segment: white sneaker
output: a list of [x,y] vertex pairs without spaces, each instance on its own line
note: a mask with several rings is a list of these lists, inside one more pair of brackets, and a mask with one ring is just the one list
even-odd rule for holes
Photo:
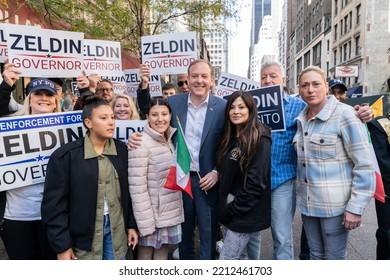
[[179,248],[176,248],[173,253],[172,256],[173,259],[175,260],[179,260],[180,259],[179,252]]

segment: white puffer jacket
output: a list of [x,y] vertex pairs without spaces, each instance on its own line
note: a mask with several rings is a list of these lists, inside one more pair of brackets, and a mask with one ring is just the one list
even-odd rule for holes
[[180,224],[184,221],[183,205],[181,192],[165,189],[164,187],[172,161],[174,148],[171,139],[177,128],[168,128],[168,140],[164,138],[161,134],[150,128],[149,124],[146,124],[143,131],[141,146],[134,150],[128,152],[129,187],[134,214],[141,237],[152,234],[158,228],[168,227]]

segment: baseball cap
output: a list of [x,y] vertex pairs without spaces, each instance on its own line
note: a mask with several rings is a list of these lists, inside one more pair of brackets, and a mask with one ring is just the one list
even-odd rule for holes
[[32,80],[31,80],[28,91],[29,93],[31,92],[35,92],[43,90],[48,92],[54,95],[57,95],[57,93],[55,85],[53,82],[47,79],[43,78],[37,78]]
[[50,80],[56,84],[62,87],[64,83],[63,79],[59,78],[49,78],[49,80]]
[[348,90],[345,84],[342,80],[338,79],[331,79],[328,84],[329,84],[329,88],[331,89],[336,86],[338,85],[342,87],[344,91],[347,91]]

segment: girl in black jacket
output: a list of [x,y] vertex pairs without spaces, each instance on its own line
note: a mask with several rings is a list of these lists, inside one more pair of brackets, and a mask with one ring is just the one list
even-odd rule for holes
[[92,96],[87,98],[82,117],[83,123],[88,131],[85,137],[63,145],[52,154],[48,164],[41,210],[43,223],[46,228],[50,244],[59,259],[124,259],[129,245],[134,249],[138,241],[136,230],[136,223],[134,219],[128,186],[127,157],[127,146],[122,142],[112,138],[115,130],[115,122],[112,107],[105,101]]
[[271,219],[270,214],[271,209],[270,200],[270,158],[271,144],[270,129],[258,121],[256,102],[249,93],[242,91],[236,91],[229,97],[225,112],[225,128],[218,154],[218,170],[220,174],[219,203],[219,220],[225,229],[224,240],[219,259],[248,259],[247,247],[249,240],[255,236],[260,236],[260,231],[269,227]]

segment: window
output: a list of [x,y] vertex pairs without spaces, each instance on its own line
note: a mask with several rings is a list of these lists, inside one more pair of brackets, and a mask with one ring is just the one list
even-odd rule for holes
[[304,66],[305,68],[309,66],[311,64],[310,59],[310,51],[309,51],[305,53],[304,56]]
[[351,59],[352,55],[351,57],[352,48],[352,45],[350,40],[348,43],[348,59]]
[[336,16],[338,13],[338,0],[335,0],[335,4],[334,7],[335,9],[334,12]]
[[361,5],[360,3],[357,7],[356,5],[356,25],[359,25],[360,24],[361,16]]
[[348,31],[348,16],[347,14],[344,18],[344,33],[347,33]]
[[355,54],[356,56],[361,55],[361,51],[360,40],[360,36],[356,36],[355,39]]
[[349,16],[349,27],[351,30],[353,25],[352,16],[352,11],[350,11]]
[[344,60],[342,61],[346,61],[348,59],[347,54],[348,54],[347,47],[347,43],[343,45],[343,52]]
[[330,47],[330,41],[328,38],[326,47],[327,53],[329,53]]
[[297,60],[296,69],[296,74],[297,72],[296,77],[296,81],[298,81],[299,72],[300,74],[302,70],[302,58],[300,58]]
[[334,40],[337,40],[337,29],[338,27],[336,23],[334,26]]
[[319,43],[313,47],[313,65],[319,66],[320,68],[321,64],[321,42]]
[[335,67],[337,64],[337,50],[336,48],[333,52],[334,57],[333,58],[333,63]]
[[339,62],[342,63],[343,59],[342,61],[343,57],[343,49],[341,45],[339,48],[340,55],[339,56]]
[[344,21],[345,20],[341,19],[340,24],[340,35],[343,35],[344,34],[343,30],[344,31],[343,27],[343,23]]

